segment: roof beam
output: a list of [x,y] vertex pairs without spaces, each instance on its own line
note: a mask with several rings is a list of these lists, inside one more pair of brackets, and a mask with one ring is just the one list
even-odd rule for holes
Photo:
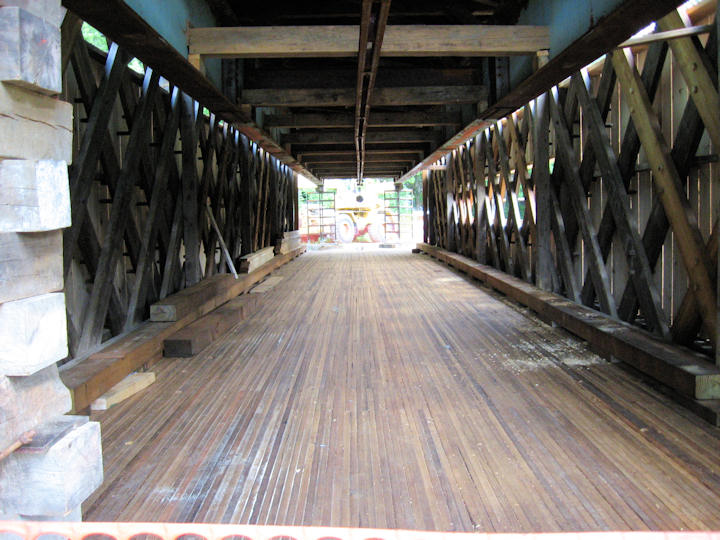
[[[316,164],[337,163],[354,163],[356,157],[352,156],[309,156],[303,158],[301,161],[307,166]],[[365,161],[367,163],[388,163],[392,162],[401,163],[414,163],[416,160],[407,155],[380,154],[375,156],[366,156]]]
[[[303,88],[308,86],[308,81],[321,81],[324,87],[333,88],[352,87],[356,81],[356,69],[322,67],[316,63],[314,67],[299,68],[291,63],[286,69],[278,69],[265,66],[258,68],[251,66],[245,66],[244,88]],[[478,69],[470,67],[464,68],[434,67],[402,67],[386,61],[389,65],[379,65],[376,81],[376,87],[455,85],[468,85],[479,84],[482,80],[482,75]]]
[[[290,58],[313,57],[353,57],[357,55],[360,31],[358,25],[328,26],[277,26],[189,28],[188,33],[189,53],[218,58]],[[393,25],[386,28],[382,49],[382,57],[502,56],[533,54],[538,51],[550,48],[549,26],[509,25]]]
[[[437,112],[414,111],[410,112],[374,112],[369,116],[368,127],[422,127],[455,126],[461,125],[461,115],[457,112]],[[304,129],[311,128],[315,129],[332,128],[354,128],[354,116],[350,113],[299,113],[283,115],[268,115],[263,118],[263,128],[289,128]]]
[[[424,154],[421,150],[415,149],[407,149],[403,148],[395,149],[390,148],[381,150],[367,150],[365,154],[371,157],[378,156],[401,156],[405,155],[414,156],[408,159],[422,158]],[[324,149],[318,150],[298,152],[298,159],[302,161],[307,157],[316,157],[325,158],[355,156],[354,150],[330,150]]]
[[363,0],[361,22],[359,33],[358,60],[354,129],[354,136],[357,155],[356,160],[358,180],[362,180],[364,167],[365,143],[372,96],[380,58],[380,53],[384,38],[390,7],[390,0]]
[[[485,86],[473,85],[471,86],[448,86],[402,87],[375,88],[371,101],[372,107],[387,106],[434,105],[451,104],[482,103],[487,101],[488,92]],[[332,89],[314,88],[303,89],[243,89],[241,101],[246,105],[272,107],[351,107],[355,105],[355,88],[338,88]]]
[[[355,137],[351,131],[333,130],[306,130],[284,135],[281,139],[282,144],[341,144],[354,143]],[[417,129],[416,130],[371,131],[366,134],[366,143],[404,142],[417,143],[427,142],[436,143],[441,136],[439,132],[435,131]]]

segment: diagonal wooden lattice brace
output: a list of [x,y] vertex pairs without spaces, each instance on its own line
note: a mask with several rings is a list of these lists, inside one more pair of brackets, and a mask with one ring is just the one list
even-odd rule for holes
[[136,109],[120,175],[118,180],[102,245],[102,249],[83,324],[82,333],[78,347],[80,353],[89,351],[100,343],[103,327],[107,312],[116,265],[122,253],[121,248],[124,231],[127,225],[127,215],[131,202],[137,176],[137,169],[141,154],[147,144],[152,106],[158,90],[159,74],[147,68],[140,101]]
[[91,103],[84,135],[81,141],[79,151],[69,171],[71,200],[72,226],[64,230],[64,268],[66,280],[70,268],[70,264],[77,248],[77,240],[87,215],[87,202],[96,173],[98,160],[104,147],[109,142],[107,127],[129,59],[125,53],[114,44],[110,46],[105,65],[105,74],[97,90],[90,78],[91,72],[82,60],[81,49],[86,45],[80,41],[72,57],[79,59],[73,66],[80,88],[85,94],[83,101],[86,105]]
[[[622,140],[617,163],[622,176],[625,189],[629,188],[631,180],[636,174],[635,170],[637,159],[641,146],[632,118],[629,118]],[[645,59],[641,80],[651,99],[655,96],[660,80],[667,52],[667,45],[663,42],[655,42],[649,48]],[[616,228],[611,208],[606,205],[597,231],[598,241],[604,260],[608,258],[612,245]],[[586,277],[582,292],[582,302],[586,305],[591,305],[594,300],[595,294],[591,280]],[[628,321],[637,313],[638,303],[634,304],[633,309],[629,310],[623,307],[622,300],[618,307],[619,318]],[[608,77],[608,69],[612,74],[613,86],[616,80],[611,62],[607,58],[604,67],[602,77]],[[654,268],[654,260],[644,244],[651,269]],[[628,290],[634,294],[635,288],[631,285]]]
[[[198,142],[202,167],[198,189],[198,214],[199,234],[204,249],[206,264],[204,275],[208,277],[208,265],[210,260],[214,260],[214,247],[210,247],[210,237],[213,233],[209,220],[206,214],[206,202],[209,198],[214,203],[213,197],[216,181],[214,172],[217,147],[218,118],[212,113],[207,121],[203,120],[199,123]],[[213,206],[213,213],[216,214],[217,208]]]
[[535,193],[535,222],[536,234],[533,247],[533,254],[535,261],[535,284],[543,290],[550,291],[560,289],[553,256],[551,242],[553,222],[555,221],[555,214],[552,209],[554,189],[552,185],[549,163],[549,124],[550,120],[549,107],[549,93],[543,93],[533,101],[533,106],[529,103],[524,106],[524,113],[529,130],[532,134],[532,171],[531,180]]
[[475,231],[474,259],[483,264],[487,264],[487,244],[488,226],[487,193],[485,188],[484,159],[480,157],[480,141],[481,137],[479,135],[474,138],[473,143],[468,152],[473,179],[475,195],[474,199],[475,203],[475,221],[474,223]]
[[501,261],[494,228],[495,212],[493,199],[491,195],[493,188],[489,180],[489,173],[486,177],[487,154],[486,147],[488,143],[485,133],[482,133],[476,140],[474,147],[475,151],[475,167],[478,177],[478,189],[482,191],[481,198],[484,208],[485,232],[485,238],[482,240],[487,244],[488,239],[493,266],[498,269],[501,269]]
[[[690,170],[705,129],[704,125],[693,100],[688,100],[683,111],[671,152],[671,156],[680,177],[686,180]],[[660,257],[670,226],[662,201],[656,197],[649,215],[643,236],[643,241],[651,266],[655,266]],[[716,42],[717,33],[713,30],[710,34],[705,51],[697,38],[692,38],[707,70],[714,65],[717,57]],[[634,289],[627,287],[623,294],[619,307],[619,314],[627,320],[632,320],[638,308],[637,298]],[[689,329],[681,329],[684,321],[675,319],[671,328],[675,340],[688,333]],[[632,134],[637,140],[637,133],[634,129],[634,125],[630,122],[627,129],[633,128]],[[648,94],[651,99],[653,89],[648,87]],[[696,335],[699,326],[693,323]],[[629,136],[627,130],[625,138]]]
[[530,184],[530,179],[527,173],[527,163],[525,158],[526,146],[526,139],[521,133],[517,126],[514,115],[509,115],[506,120],[511,142],[510,155],[515,165],[516,176],[522,187],[526,202],[525,215],[525,223],[528,224],[530,236],[534,237],[536,233],[536,210],[535,193],[534,189]]
[[[509,200],[510,220],[511,226],[515,236],[515,243],[517,247],[521,277],[526,281],[531,282],[531,265],[521,228],[522,226],[522,219],[520,215],[517,192],[517,179],[513,180],[511,176],[508,151],[504,133],[500,125],[497,121],[494,126],[499,153],[499,157],[501,176],[501,181],[505,188],[506,194]],[[516,178],[518,173],[516,168]]]
[[596,234],[587,205],[586,191],[581,182],[579,168],[575,155],[564,115],[555,90],[550,92],[550,109],[555,135],[556,153],[562,167],[562,175],[572,203],[588,257],[588,261],[595,289],[598,293],[598,297],[602,311],[617,318],[616,304],[612,295],[609,278],[597,240]]
[[[460,153],[460,163],[464,177],[467,183],[466,202],[468,210],[466,255],[475,258],[477,255],[478,241],[476,236],[478,231],[476,224],[478,214],[477,191],[477,179],[474,172],[474,166],[472,160],[472,150],[464,145],[458,149]],[[484,208],[479,211],[484,214]],[[472,221],[470,217],[472,214]]]
[[630,109],[641,141],[651,165],[659,196],[664,206],[670,223],[677,238],[677,244],[687,271],[690,284],[694,289],[703,321],[703,327],[714,342],[715,336],[715,326],[717,317],[715,295],[715,282],[710,278],[709,261],[697,225],[697,219],[686,198],[679,190],[682,183],[661,131],[659,123],[636,69],[629,63],[624,51],[616,50],[611,53],[612,62],[623,92],[630,105]]
[[[697,308],[697,299],[692,289],[688,289],[680,304],[673,322],[671,329],[673,340],[679,343],[688,343],[696,337],[702,325],[702,320]],[[710,261],[710,274],[711,278],[717,278],[718,246],[718,241],[720,234],[718,220],[716,220],[713,226],[711,235],[705,247]]]
[[586,122],[590,140],[595,150],[594,154],[604,181],[609,190],[607,205],[612,213],[616,227],[622,239],[622,245],[629,268],[630,279],[635,289],[642,311],[651,328],[664,338],[669,339],[670,335],[667,319],[662,309],[660,296],[654,283],[651,268],[640,236],[630,214],[631,205],[617,161],[605,128],[605,120],[596,102],[591,97],[587,88],[588,82],[578,73],[572,77],[571,82],[579,99]]
[[[690,97],[694,102],[713,143],[716,149],[720,147],[720,96],[713,80],[717,75],[706,68],[695,45],[689,36],[670,40],[669,45],[678,66],[688,86]],[[685,27],[680,15],[675,9],[657,22],[659,28],[664,31],[673,30]]]
[[[549,114],[548,105],[551,98],[545,94],[536,100],[534,112],[528,103],[523,110],[524,116],[533,135],[533,166],[531,180],[532,188],[535,194],[536,208],[536,233],[534,247],[536,285],[547,290],[560,290],[560,275],[565,289],[565,296],[580,304],[580,289],[576,276],[567,234],[564,215],[552,180],[559,175],[561,167],[557,161],[552,176],[547,165],[549,158]],[[554,264],[549,242],[551,234],[554,241],[557,266]],[[544,250],[548,250],[545,256],[540,253]],[[541,280],[542,273],[546,275]]]
[[[485,150],[485,154],[488,171],[488,188],[490,192],[489,200],[492,201],[493,211],[493,218],[491,230],[493,230],[498,243],[499,254],[502,258],[505,272],[509,274],[514,274],[514,269],[510,247],[507,235],[507,219],[504,212],[504,202],[502,198],[499,175],[497,170],[492,138],[486,137]],[[490,137],[495,137],[496,133],[492,130],[489,130]]]
[[[209,199],[212,214],[217,219],[219,223],[223,223],[221,212],[222,205],[226,203],[225,199],[227,184],[227,179],[225,174],[232,151],[229,137],[220,135],[225,130],[218,127],[216,132],[215,128],[209,132],[208,141],[207,161],[204,165],[203,177],[208,170],[207,192],[199,202],[201,209],[200,221],[206,260],[205,275],[207,277],[216,273],[218,268],[215,261],[218,244],[218,237],[214,228],[210,226],[210,221],[207,209],[207,203]],[[225,260],[221,256],[220,261]]]
[[136,267],[136,278],[130,291],[127,313],[124,326],[125,331],[131,330],[143,317],[143,311],[154,264],[157,238],[161,222],[164,217],[164,206],[168,193],[168,183],[170,176],[170,161],[175,159],[174,151],[179,123],[180,91],[176,88],[172,90],[171,101],[171,107],[165,124],[157,158],[157,165],[151,193],[149,195],[149,207],[141,238],[141,248]]
[[239,190],[240,206],[239,204],[240,255],[246,255],[252,251],[252,224],[254,220],[252,201],[252,195],[254,187],[251,173],[250,150],[250,142],[248,138],[243,135],[240,135],[239,176]]

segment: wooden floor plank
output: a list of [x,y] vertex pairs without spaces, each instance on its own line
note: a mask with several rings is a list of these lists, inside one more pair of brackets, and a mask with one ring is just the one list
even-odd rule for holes
[[273,273],[284,278],[265,294],[257,312],[191,359],[163,359],[155,366],[156,384],[109,410],[92,414],[102,424],[106,482],[84,505],[85,520],[178,521],[341,526],[441,530],[529,532],[571,530],[719,529],[720,521],[720,429],[710,426],[648,385],[639,374],[592,354],[586,345],[561,329],[548,327],[526,310],[435,261],[401,250],[338,250],[309,253]]

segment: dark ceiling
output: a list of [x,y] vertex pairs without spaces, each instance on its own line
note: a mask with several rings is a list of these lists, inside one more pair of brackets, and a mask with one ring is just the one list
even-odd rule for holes
[[[230,99],[244,108],[258,124],[318,178],[357,176],[358,156],[362,156],[364,177],[377,176],[400,177],[477,117],[479,110],[494,102],[507,92],[508,58],[483,55],[463,56],[383,56],[381,47],[369,94],[370,106],[364,117],[365,127],[363,143],[358,143],[358,128],[355,121],[362,84],[358,80],[358,54],[338,58],[318,57],[228,58],[223,59],[224,91]],[[221,26],[237,27],[275,26],[279,27],[360,25],[361,40],[363,24],[370,24],[369,38],[372,43],[387,25],[483,25],[514,24],[528,0],[464,0],[458,1],[392,0],[386,21],[378,21],[377,10],[363,20],[363,5],[382,3],[357,0],[309,2],[247,2],[235,0],[207,0]]]

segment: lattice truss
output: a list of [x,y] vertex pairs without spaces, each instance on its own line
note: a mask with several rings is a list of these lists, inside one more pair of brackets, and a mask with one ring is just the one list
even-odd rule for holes
[[[641,50],[616,50],[526,106],[493,125],[432,167],[425,177],[426,242],[463,254],[621,319],[643,327],[668,340],[706,348],[714,347],[716,314],[715,295],[720,181],[716,153],[720,145],[720,103],[717,90],[717,43],[714,29],[709,36],[658,41]],[[673,12],[657,23],[661,31],[685,27],[679,13]]]
[[146,318],[150,304],[211,275],[228,271],[210,215],[216,219],[222,239],[234,259],[275,243],[284,231],[296,229],[296,178],[291,170],[178,88],[171,86],[149,67],[141,74],[128,68],[129,56],[115,44],[110,44],[107,55],[77,37],[78,24],[72,46],[64,49],[66,99],[75,103],[75,154],[70,170],[72,226],[64,232],[65,275],[71,356],[78,356],[97,347],[103,339],[129,330]]

